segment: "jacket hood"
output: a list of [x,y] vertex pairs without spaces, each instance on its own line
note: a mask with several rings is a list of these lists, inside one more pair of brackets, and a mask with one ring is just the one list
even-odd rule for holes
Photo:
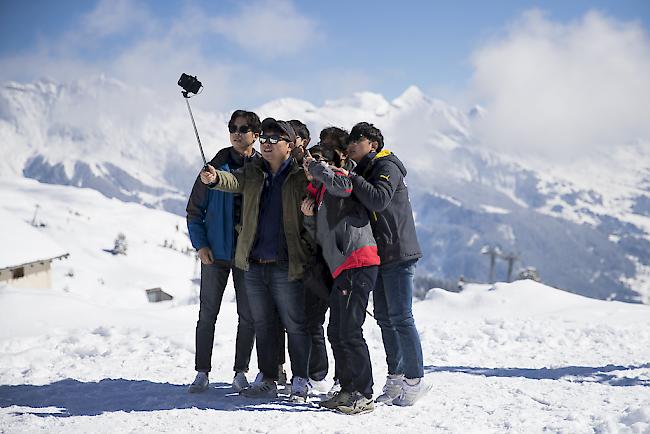
[[400,170],[402,172],[402,176],[406,176],[407,172],[406,168],[398,157],[389,150],[383,149],[374,156],[373,160],[379,161],[380,159],[383,161],[389,161],[396,165]]

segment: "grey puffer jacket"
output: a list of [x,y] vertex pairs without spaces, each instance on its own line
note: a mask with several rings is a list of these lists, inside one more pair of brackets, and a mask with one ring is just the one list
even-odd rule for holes
[[305,227],[316,240],[322,249],[323,255],[334,279],[344,270],[375,265],[379,265],[380,261],[377,251],[377,245],[373,236],[368,212],[358,200],[352,196],[352,183],[349,177],[339,172],[335,172],[323,162],[313,162],[309,165],[309,172],[315,179],[308,189],[315,199],[317,207],[316,216],[305,217],[304,222]]

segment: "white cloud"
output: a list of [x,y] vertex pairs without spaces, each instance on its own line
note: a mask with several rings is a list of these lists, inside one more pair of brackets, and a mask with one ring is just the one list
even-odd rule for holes
[[[290,1],[265,2],[243,6],[236,15],[227,17],[210,14],[198,6],[189,4],[176,16],[168,20],[158,17],[142,3],[134,0],[100,0],[92,11],[80,18],[76,24],[58,38],[43,39],[36,50],[6,57],[0,59],[0,80],[32,81],[44,77],[67,83],[103,74],[122,81],[131,86],[155,91],[156,99],[150,104],[174,104],[181,93],[175,82],[183,71],[197,76],[205,83],[205,93],[194,101],[198,109],[227,110],[254,102],[258,104],[260,98],[276,98],[290,92],[301,93],[304,84],[255,67],[249,63],[234,62],[228,57],[220,55],[222,47],[233,41],[256,53],[260,48],[267,51],[270,56],[292,54],[306,48],[315,35],[315,22],[299,14]],[[143,101],[125,101],[124,105],[142,106]],[[280,32],[280,22],[290,23]],[[260,42],[262,32],[271,35]]]
[[246,5],[235,15],[224,17],[216,17],[212,22],[213,30],[252,53],[260,57],[271,58],[295,54],[304,49],[312,42],[318,39],[317,26],[316,22],[298,12],[290,1],[284,0],[265,0],[260,2]]
[[150,13],[142,4],[128,0],[100,0],[95,9],[82,18],[80,29],[84,34],[100,38],[133,30],[150,30],[154,22]]
[[477,96],[487,109],[487,114],[479,125],[479,134],[484,144],[509,152],[532,154],[539,157],[563,159],[571,158],[595,150],[606,151],[609,147],[622,145],[638,138],[650,139],[650,41],[640,24],[632,22],[621,22],[597,12],[589,12],[578,21],[566,24],[551,21],[542,12],[534,10],[527,13],[507,31],[505,35],[482,46],[473,56],[474,69],[473,86]]

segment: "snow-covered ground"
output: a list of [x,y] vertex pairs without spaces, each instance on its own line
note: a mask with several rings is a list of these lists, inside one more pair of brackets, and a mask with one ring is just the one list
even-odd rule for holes
[[[0,179],[0,208],[27,222],[32,220],[36,204],[40,204],[37,220],[47,226],[38,229],[71,254],[69,259],[53,263],[53,290],[20,289],[0,285],[0,432],[202,432],[483,432],[650,433],[650,306],[587,299],[526,280],[493,288],[472,284],[459,294],[432,289],[426,300],[414,303],[414,312],[423,342],[426,381],[433,385],[430,393],[413,408],[382,407],[367,415],[345,416],[318,409],[315,405],[254,401],[241,398],[230,391],[236,320],[234,292],[229,286],[217,324],[211,389],[203,395],[188,395],[185,385],[193,379],[194,331],[197,313],[194,258],[181,252],[188,246],[183,219],[164,212],[108,199],[93,190],[42,184],[27,179]],[[367,318],[365,331],[373,363],[376,395],[381,390],[386,369],[380,331],[373,318]],[[175,297],[173,301],[149,304],[143,289],[160,286]],[[125,233],[129,247],[127,256],[114,256],[102,250],[111,248],[117,232]],[[250,380],[257,370],[253,361]],[[14,247],[3,242],[3,251]]]

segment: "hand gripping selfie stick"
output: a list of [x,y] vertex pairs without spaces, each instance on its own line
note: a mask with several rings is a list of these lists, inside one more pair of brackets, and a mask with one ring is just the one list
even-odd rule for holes
[[185,89],[181,92],[185,100],[192,123],[199,147],[204,165],[204,169],[207,170],[207,163],[202,146],[196,125],[190,105],[188,100],[191,98],[188,93],[192,93],[195,95],[199,93],[203,86],[196,76],[191,76],[183,73],[178,81],[178,85]]

